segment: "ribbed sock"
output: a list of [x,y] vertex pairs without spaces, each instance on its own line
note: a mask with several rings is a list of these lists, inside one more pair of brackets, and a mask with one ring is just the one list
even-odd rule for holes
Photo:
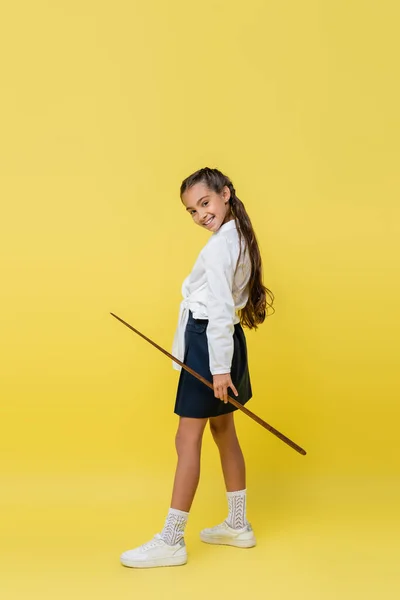
[[246,489],[232,492],[227,492],[227,496],[229,509],[229,513],[228,517],[226,521],[231,528],[238,529],[243,528],[247,524],[246,515]]
[[161,534],[162,539],[169,545],[174,545],[180,541],[184,536],[184,532],[186,524],[188,519],[189,513],[176,509],[170,508],[167,516],[165,522],[164,527]]

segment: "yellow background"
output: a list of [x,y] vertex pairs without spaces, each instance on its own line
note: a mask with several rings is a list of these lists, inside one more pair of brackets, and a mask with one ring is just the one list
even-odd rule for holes
[[[3,6],[0,30],[1,144],[0,148],[1,388],[1,596],[6,600],[17,598],[274,598],[279,599],[398,598],[399,480],[399,162],[398,3],[393,1],[217,1],[46,1],[13,1]],[[188,564],[178,569],[132,570],[119,565],[119,554],[146,541],[161,528],[168,508],[175,464],[173,407],[177,376],[169,360],[109,315],[111,310],[170,350],[178,314],[180,288],[208,234],[193,225],[179,202],[179,185],[185,176],[207,164],[229,174],[253,221],[262,250],[266,284],[274,292],[276,313],[256,332],[247,332],[254,397],[248,407],[301,445],[309,452],[302,457],[242,414],[236,418],[248,468],[248,515],[260,543],[251,551],[206,546],[198,541],[198,531],[226,518],[226,502],[217,454],[207,430],[200,485],[187,526]]]

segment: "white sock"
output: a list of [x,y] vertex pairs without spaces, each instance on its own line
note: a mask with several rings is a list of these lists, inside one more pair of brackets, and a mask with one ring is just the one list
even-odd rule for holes
[[231,528],[238,529],[243,528],[247,524],[246,517],[246,489],[238,491],[227,492],[227,496],[229,509],[229,513],[228,517],[226,521]]
[[169,545],[174,545],[180,541],[184,536],[184,532],[186,524],[188,519],[189,513],[176,509],[170,508],[168,514],[166,518],[164,527],[161,533],[162,539]]

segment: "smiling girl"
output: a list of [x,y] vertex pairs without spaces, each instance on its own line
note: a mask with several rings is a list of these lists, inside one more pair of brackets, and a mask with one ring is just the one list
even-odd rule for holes
[[187,553],[184,538],[184,531],[199,480],[201,447],[204,430],[209,421],[212,435],[219,451],[228,500],[228,517],[224,522],[200,533],[202,542],[248,548],[256,545],[254,533],[246,517],[246,486],[245,463],[235,429],[234,412],[238,409],[228,402],[228,389],[232,391],[237,400],[243,405],[253,397],[248,367],[246,342],[242,326],[255,329],[266,319],[268,306],[272,307],[274,296],[263,284],[261,256],[252,224],[243,204],[237,196],[231,180],[217,169],[203,168],[184,179],[180,191],[181,200],[196,225],[213,232],[182,286],[183,298],[173,345],[173,355],[214,384],[212,391],[176,363],[172,366],[181,372],[176,397],[175,412],[179,417],[176,445],[178,458],[171,504],[163,529],[152,540],[137,548],[123,552],[120,558],[122,564],[131,567],[148,567],[181,565],[187,563]]

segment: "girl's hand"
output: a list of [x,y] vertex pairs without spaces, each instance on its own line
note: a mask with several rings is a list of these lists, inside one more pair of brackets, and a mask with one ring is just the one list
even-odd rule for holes
[[221,374],[213,375],[213,379],[214,393],[215,397],[223,401],[225,404],[228,403],[228,388],[231,388],[235,395],[238,396],[238,392],[232,382],[230,373],[225,374]]

